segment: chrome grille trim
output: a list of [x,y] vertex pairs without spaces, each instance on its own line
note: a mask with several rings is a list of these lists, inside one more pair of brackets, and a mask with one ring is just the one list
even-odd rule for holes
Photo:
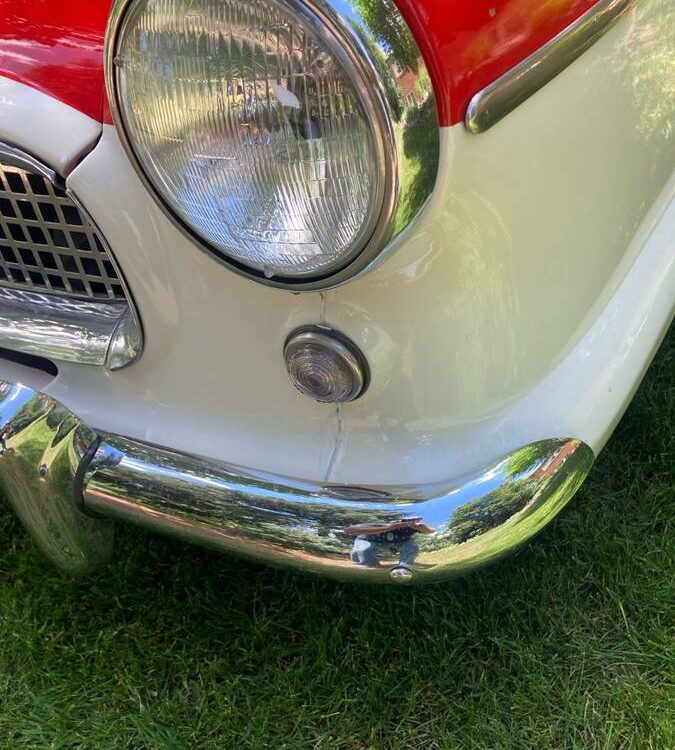
[[68,193],[55,174],[29,167],[27,163],[20,164],[16,158],[8,158],[0,152],[0,286],[29,289],[85,299],[126,300],[126,294],[111,255],[98,233],[84,212]]
[[28,155],[0,142],[0,347],[49,358],[55,361],[105,366],[111,370],[123,368],[140,357],[143,344],[141,326],[123,277],[104,239],[85,210],[58,175]]
[[91,301],[37,293],[33,291],[0,287],[0,347],[43,357],[56,361],[95,365],[107,365],[114,334],[129,307],[125,302],[109,301]]

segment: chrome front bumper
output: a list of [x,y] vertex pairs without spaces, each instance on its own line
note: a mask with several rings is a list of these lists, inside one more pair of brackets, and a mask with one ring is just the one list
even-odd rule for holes
[[595,459],[592,450],[579,439],[555,438],[520,447],[472,474],[447,483],[420,487],[368,487],[325,485],[266,475],[93,430],[52,398],[20,385],[0,381],[0,428],[4,431],[0,452],[0,488],[43,552],[58,566],[73,573],[83,573],[105,562],[112,554],[115,518],[193,542],[257,560],[346,579],[380,582],[425,582],[462,574],[503,556],[534,535],[558,512],[580,486]]

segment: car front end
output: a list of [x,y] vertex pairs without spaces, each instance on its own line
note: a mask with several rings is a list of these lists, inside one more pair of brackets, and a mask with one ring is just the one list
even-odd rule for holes
[[541,529],[576,492],[627,405],[672,318],[675,292],[672,5],[664,0],[532,3],[527,0],[453,1],[198,0],[101,0],[87,5],[12,3],[0,27],[0,487],[43,551],[60,567],[79,574],[104,563],[113,554],[115,521],[129,522],[251,558],[356,581],[426,582],[464,573],[511,552]]

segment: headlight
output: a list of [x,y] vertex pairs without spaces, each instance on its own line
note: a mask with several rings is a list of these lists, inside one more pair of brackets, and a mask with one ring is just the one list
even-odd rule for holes
[[[201,244],[242,273],[281,287],[316,289],[338,284],[366,266],[415,216],[433,188],[438,159],[438,125],[430,84],[412,36],[389,0],[383,6],[404,38],[412,88],[404,102],[395,84],[406,75],[377,29],[369,32],[351,7],[342,0],[343,16],[321,0],[118,0],[112,12],[107,38],[106,71],[110,99],[117,127],[142,177],[168,213]],[[410,122],[421,130],[416,145]]]

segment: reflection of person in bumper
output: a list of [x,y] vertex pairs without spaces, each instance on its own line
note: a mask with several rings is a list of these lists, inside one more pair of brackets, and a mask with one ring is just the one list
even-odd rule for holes
[[435,530],[423,523],[421,517],[406,518],[387,524],[361,524],[348,527],[343,530],[344,535],[356,537],[350,553],[351,560],[357,565],[372,567],[379,567],[380,563],[379,556],[383,549],[390,547],[398,549],[399,561],[397,568],[411,569],[417,556],[419,549],[413,538],[416,533],[431,534]]
[[[0,429],[0,454],[4,454],[7,450],[7,446],[6,441],[9,435],[11,428],[11,424],[7,421]],[[0,416],[0,424],[2,420]]]

